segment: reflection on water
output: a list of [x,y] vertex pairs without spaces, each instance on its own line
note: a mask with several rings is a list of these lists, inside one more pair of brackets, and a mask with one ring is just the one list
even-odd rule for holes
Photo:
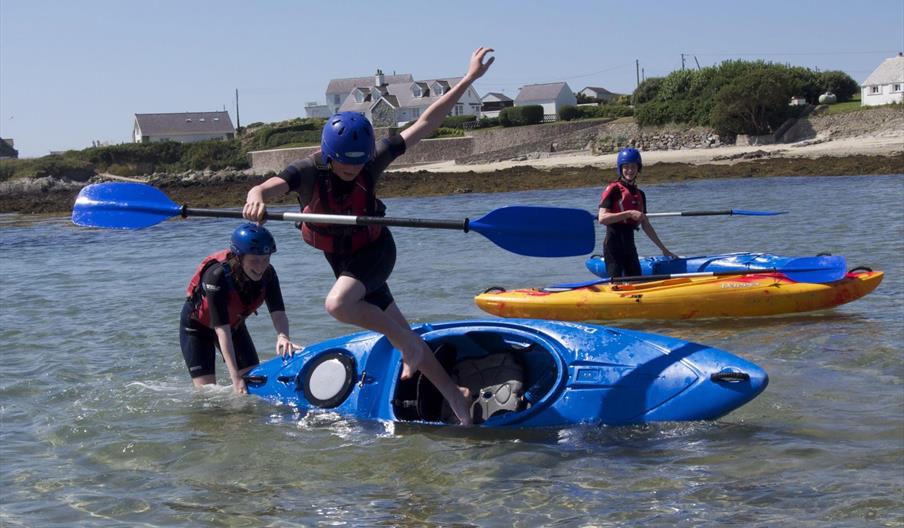
[[[217,220],[168,221],[141,232],[76,229],[64,217],[34,222],[0,216],[0,279],[5,301],[0,309],[0,462],[0,524],[15,526],[310,526],[320,524],[397,525],[579,526],[605,524],[692,526],[728,523],[758,526],[799,525],[904,525],[904,364],[901,360],[904,215],[904,177],[870,177],[872,207],[884,212],[882,226],[860,221],[862,204],[844,198],[863,181],[857,178],[769,178],[655,185],[646,188],[651,210],[789,209],[782,218],[656,218],[656,229],[669,247],[682,255],[752,250],[788,255],[812,255],[825,251],[846,256],[851,267],[864,264],[887,272],[882,285],[865,298],[827,312],[748,319],[618,323],[628,328],[665,334],[729,350],[761,365],[770,375],[770,386],[756,400],[719,421],[530,431],[503,431],[355,421],[326,412],[307,413],[232,394],[228,386],[193,392],[179,352],[176,327],[186,281],[202,257],[223,245],[234,224]],[[523,287],[592,279],[581,257],[554,259],[516,257],[476,234],[394,228],[400,258],[390,283],[401,309],[415,322],[485,317],[471,298],[488,286]],[[290,223],[268,223],[281,245],[273,260],[283,286],[294,337],[306,344],[354,331],[326,316],[321,303],[333,280],[324,258],[305,246]],[[476,217],[510,204],[596,207],[600,189],[569,190],[388,200],[392,216],[439,218]],[[248,324],[264,358],[272,355],[272,327],[263,313]],[[655,247],[638,235],[640,252],[651,255]]]

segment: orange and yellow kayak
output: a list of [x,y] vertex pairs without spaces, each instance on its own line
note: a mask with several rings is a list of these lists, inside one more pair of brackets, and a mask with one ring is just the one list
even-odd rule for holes
[[475,297],[476,306],[491,314],[505,317],[549,319],[571,321],[608,321],[622,319],[680,319],[760,316],[796,313],[827,309],[856,300],[873,291],[885,275],[880,271],[853,271],[840,280],[827,283],[808,283],[792,281],[782,273],[760,273],[724,276],[686,277],[637,283],[611,283],[588,285],[562,291],[549,291],[541,289],[521,289],[509,291],[491,289]]

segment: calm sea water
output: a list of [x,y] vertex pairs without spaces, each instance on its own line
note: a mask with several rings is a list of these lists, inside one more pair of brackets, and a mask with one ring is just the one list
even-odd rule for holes
[[[609,525],[688,526],[734,524],[750,526],[902,526],[904,522],[904,295],[904,210],[904,176],[741,179],[646,186],[652,211],[737,208],[790,210],[788,215],[773,218],[727,217],[656,219],[654,226],[671,250],[684,255],[750,250],[797,256],[828,252],[846,256],[850,267],[864,265],[887,271],[883,284],[870,296],[833,310],[813,314],[732,321],[632,323],[630,327],[706,343],[749,358],[769,371],[772,383],[758,399],[719,421],[631,427],[578,428],[534,433],[391,426],[343,419],[331,414],[297,415],[250,397],[234,396],[228,386],[193,392],[179,349],[177,326],[185,284],[201,257],[223,246],[236,222],[217,220],[169,221],[137,233],[76,228],[65,217],[26,223],[20,216],[0,216],[0,360],[0,526],[598,526]],[[471,297],[489,286],[532,286],[591,279],[581,257],[558,259],[522,258],[499,249],[478,234],[396,228],[399,262],[390,283],[402,310],[415,322],[483,317]],[[308,344],[354,330],[327,317],[321,305],[332,276],[322,256],[305,246],[291,224],[271,223],[280,250],[272,259],[281,277],[294,339]],[[595,208],[600,189],[571,190],[387,200],[392,217],[475,218],[505,204],[531,204]],[[264,314],[249,324],[264,359],[272,356],[273,329]],[[640,253],[651,255],[655,247],[640,234]]]

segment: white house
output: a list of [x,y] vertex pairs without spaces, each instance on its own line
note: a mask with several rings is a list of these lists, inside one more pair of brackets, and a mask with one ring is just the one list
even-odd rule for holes
[[185,143],[218,139],[231,139],[235,137],[235,130],[228,113],[224,111],[212,112],[161,113],[151,114],[135,114],[133,129],[133,138],[135,143],[142,143],[172,141]]
[[481,98],[481,117],[496,118],[503,108],[514,106],[514,100],[504,94],[496,92],[489,92]]
[[611,92],[601,87],[592,87],[588,86],[581,90],[579,93],[587,97],[596,101],[610,101],[620,96],[619,94]]
[[[416,120],[424,110],[458,83],[461,77],[435,79],[392,83],[379,71],[369,84],[355,87],[340,106],[339,111],[354,111],[364,114],[376,126],[401,126],[410,121]],[[451,110],[449,115],[480,115],[481,100],[473,87],[469,87]]]
[[400,83],[413,82],[413,76],[410,74],[397,74],[384,76],[381,70],[377,70],[376,76],[368,77],[358,77],[334,79],[330,80],[325,94],[326,98],[326,106],[330,109],[327,117],[337,112],[349,95],[355,88],[365,86],[370,86],[374,84],[377,77],[381,77],[385,83],[393,84]]
[[315,101],[313,102],[307,102],[304,108],[306,113],[306,117],[311,118],[327,118],[331,116],[334,112],[330,112],[330,107],[327,105],[319,103]]
[[559,111],[563,106],[570,105],[574,106],[578,103],[574,94],[566,82],[557,82],[554,83],[527,85],[520,88],[519,92],[514,101],[515,106],[540,105],[544,108],[544,114],[547,116],[558,116]]
[[873,106],[904,102],[904,55],[899,52],[897,56],[886,59],[873,71],[861,85],[861,106]]

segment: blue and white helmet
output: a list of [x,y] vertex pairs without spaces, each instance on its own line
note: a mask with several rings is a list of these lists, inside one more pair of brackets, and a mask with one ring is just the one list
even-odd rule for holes
[[323,160],[325,164],[331,159],[344,163],[354,165],[363,165],[372,158],[375,150],[375,140],[373,127],[365,116],[356,112],[347,111],[338,113],[329,118],[323,128],[321,148]]
[[244,223],[235,229],[231,237],[230,249],[233,254],[239,257],[246,254],[261,255],[269,255],[276,252],[276,247],[275,240],[271,233],[265,228],[253,223]]

